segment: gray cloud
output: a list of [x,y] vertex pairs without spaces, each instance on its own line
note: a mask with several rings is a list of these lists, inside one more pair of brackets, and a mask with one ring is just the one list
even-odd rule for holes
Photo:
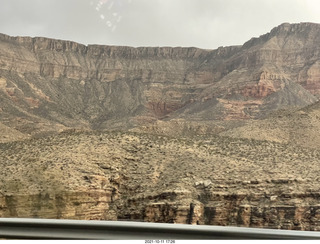
[[269,31],[274,27],[284,22],[320,22],[320,11],[317,0],[178,0],[101,0],[101,5],[98,0],[1,0],[0,19],[0,32],[11,35],[44,36],[54,38],[71,40],[86,44],[90,43],[112,45],[145,46],[192,46],[213,49],[219,46],[240,45],[252,37],[261,35]]

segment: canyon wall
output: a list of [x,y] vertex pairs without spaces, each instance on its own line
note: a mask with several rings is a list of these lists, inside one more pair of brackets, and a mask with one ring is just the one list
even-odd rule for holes
[[222,47],[215,50],[206,50],[194,48],[148,47],[138,48],[94,45],[87,46],[69,41],[65,41],[36,37],[12,37],[0,34],[0,96],[1,100],[0,115],[0,122],[27,135],[60,131],[69,128],[103,129],[110,128],[130,128],[147,124],[160,119],[180,119],[201,121],[220,120],[244,120],[263,117],[276,110],[289,107],[300,107],[315,103],[319,94],[319,81],[318,66],[320,55],[318,44],[320,37],[320,28],[318,24],[303,23],[299,24],[283,24],[275,28],[269,33],[250,40],[242,46]]
[[217,136],[204,138],[176,138],[149,134],[114,132],[86,132],[68,131],[50,137],[0,144],[0,217],[60,218],[73,219],[118,220],[194,224],[221,225],[304,230],[319,230],[319,165],[320,151],[282,143],[249,139],[241,139]]
[[320,153],[318,149],[320,77],[319,71],[320,53],[319,49],[320,25],[309,23],[279,25],[264,35],[250,40],[241,46],[221,47],[215,50],[206,50],[194,48],[148,47],[137,48],[81,44],[39,37],[11,37],[0,33],[0,217],[16,217],[127,220],[194,224],[227,225],[304,230],[319,230],[319,167]]
[[116,187],[109,191],[62,192],[58,194],[14,195],[0,196],[0,216],[10,218],[14,217],[25,218],[69,219],[88,220],[133,221],[203,225],[234,226],[260,228],[316,231],[320,231],[320,207],[318,200],[320,196],[318,192],[309,192],[297,194],[267,195],[263,193],[250,194],[238,193],[228,194],[224,192],[213,192],[204,188],[198,192],[198,200],[193,198],[191,192],[175,190],[161,193],[160,195],[150,195],[145,198],[136,199],[132,197],[126,198],[126,192],[117,193]]

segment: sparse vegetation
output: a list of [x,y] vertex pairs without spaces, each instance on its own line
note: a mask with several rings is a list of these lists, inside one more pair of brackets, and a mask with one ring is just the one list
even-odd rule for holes
[[[19,142],[6,143],[0,144],[0,165],[2,169],[0,173],[0,187],[2,195],[41,194],[57,195],[63,192],[102,191],[107,192],[111,190],[112,204],[116,205],[120,212],[124,210],[133,199],[146,199],[141,206],[134,205],[136,209],[143,208],[155,195],[160,195],[170,189],[188,191],[191,195],[191,199],[198,199],[199,192],[204,188],[208,195],[224,194],[231,194],[251,196],[258,194],[266,201],[273,196],[278,196],[277,201],[273,201],[274,205],[289,204],[295,205],[296,197],[281,198],[285,195],[294,196],[305,194],[306,190],[317,191],[319,183],[319,170],[320,154],[318,150],[304,148],[287,144],[255,140],[216,136],[211,136],[196,140],[192,138],[174,138],[147,134],[116,132],[105,132],[99,131],[89,132],[69,131],[58,135]],[[248,200],[251,205],[260,205],[259,201],[253,200]],[[213,202],[203,196],[206,201]],[[314,201],[311,197],[310,204]]]

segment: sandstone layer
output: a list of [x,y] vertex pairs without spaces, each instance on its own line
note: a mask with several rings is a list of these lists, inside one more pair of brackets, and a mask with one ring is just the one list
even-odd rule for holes
[[52,133],[69,128],[104,129],[117,128],[130,128],[141,125],[147,125],[160,119],[183,119],[189,121],[243,120],[261,118],[276,110],[291,107],[302,107],[316,102],[319,95],[319,66],[320,54],[318,44],[320,40],[320,25],[311,23],[283,24],[275,28],[269,33],[252,39],[241,46],[221,47],[215,50],[204,50],[195,48],[147,47],[138,48],[91,45],[87,46],[72,42],[36,37],[12,37],[0,34],[0,122],[28,136],[36,134]]
[[215,50],[204,50],[195,48],[145,47],[140,48],[90,45],[38,37],[11,37],[0,33],[0,217],[22,217],[144,221],[191,224],[226,225],[303,230],[320,230],[319,177],[320,108],[318,99],[320,95],[320,25],[309,23],[279,25],[265,35],[250,40],[241,46],[221,47]]
[[30,217],[109,220],[126,220],[194,224],[227,225],[305,230],[319,230],[319,173],[320,151],[273,142],[222,137],[214,137],[198,139],[187,138],[181,139],[146,134],[111,132],[74,132],[70,131],[55,136],[18,142],[0,144],[0,163],[2,169],[0,173],[0,217]]

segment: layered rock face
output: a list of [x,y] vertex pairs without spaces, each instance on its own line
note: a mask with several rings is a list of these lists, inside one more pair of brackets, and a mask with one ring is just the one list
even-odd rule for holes
[[74,42],[40,38],[0,36],[0,96],[1,100],[0,117],[2,123],[27,135],[43,132],[58,131],[71,127],[100,129],[111,128],[129,128],[163,118],[170,119],[201,120],[242,120],[263,117],[275,110],[290,106],[306,106],[316,101],[319,94],[319,83],[318,64],[320,56],[318,45],[320,37],[320,25],[309,23],[285,24],[275,28],[269,33],[258,38],[253,38],[242,46],[222,47],[215,50],[205,50],[194,48],[139,48],[89,45],[85,46]]
[[135,133],[101,132],[77,132],[69,131],[55,136],[17,142],[0,144],[0,217],[64,218],[73,219],[122,220],[193,224],[226,225],[303,230],[319,230],[319,165],[320,151],[266,141],[239,139],[215,136],[215,137],[186,139]]
[[[318,98],[320,94],[319,54],[320,25],[309,23],[283,24],[258,38],[253,38],[242,46],[222,47],[215,50],[205,50],[194,48],[137,48],[93,45],[87,46],[72,42],[44,38],[12,37],[0,34],[0,217],[27,217],[146,221],[194,224],[227,225],[304,230],[319,230],[319,167],[320,153],[318,149],[320,124],[319,120],[320,112]],[[123,132],[110,132],[119,129]]]
[[190,102],[189,100],[200,91],[196,83],[204,83],[201,78],[194,82],[193,78],[187,78],[188,74],[193,73],[195,65],[207,55],[206,51],[193,48],[138,48],[102,46],[84,46],[76,43],[39,38],[14,38],[1,35],[1,83],[2,98],[6,107],[1,108],[3,116],[9,117],[13,114],[28,120],[41,120],[37,123],[57,122],[60,126],[98,128],[112,127],[112,123],[129,124],[126,118],[133,118],[137,116],[144,116],[152,119],[162,117]]

